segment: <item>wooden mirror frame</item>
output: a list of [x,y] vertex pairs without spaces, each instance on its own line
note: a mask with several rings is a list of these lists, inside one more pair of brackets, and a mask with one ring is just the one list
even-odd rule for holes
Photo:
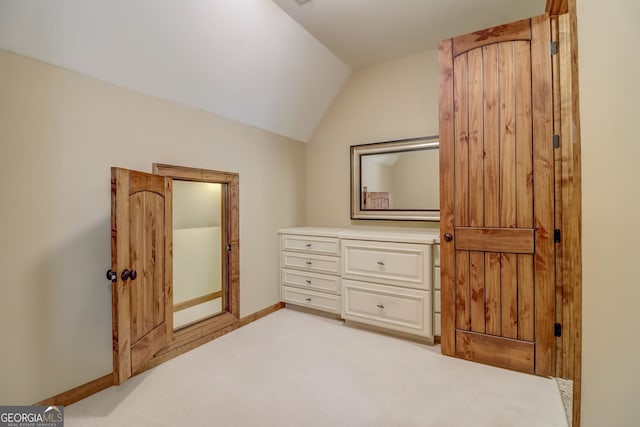
[[[168,345],[155,356],[144,368],[148,369],[176,356],[199,346],[240,326],[240,313],[239,246],[239,174],[234,173],[163,164],[153,162],[153,173],[159,175],[187,181],[208,182],[226,184],[227,188],[227,196],[224,202],[227,203],[227,241],[230,245],[228,268],[223,272],[227,277],[227,290],[228,298],[226,311],[215,316],[174,331]],[[167,274],[172,274],[172,266],[167,266]],[[168,291],[173,298],[173,288],[171,287]]]
[[351,198],[351,219],[388,220],[421,221],[440,221],[440,209],[435,209],[363,209],[361,203],[362,198],[361,165],[362,155],[397,153],[439,148],[439,136],[432,136],[356,145],[350,146]]

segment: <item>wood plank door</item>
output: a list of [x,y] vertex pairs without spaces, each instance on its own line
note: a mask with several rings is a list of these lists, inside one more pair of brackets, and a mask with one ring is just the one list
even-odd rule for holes
[[117,385],[138,372],[159,350],[166,346],[172,330],[171,289],[171,178],[118,168],[111,168],[112,197],[112,271],[117,273],[112,287],[114,381]]
[[552,94],[549,17],[540,16],[446,40],[439,44],[440,80],[440,149],[442,332],[441,347],[444,354],[531,373],[550,375],[554,373],[554,190],[552,128]]

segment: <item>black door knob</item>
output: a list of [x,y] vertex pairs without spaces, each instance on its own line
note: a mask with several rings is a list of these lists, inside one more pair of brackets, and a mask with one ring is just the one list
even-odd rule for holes
[[445,233],[444,236],[444,240],[447,242],[451,242],[453,239],[453,235],[450,233]]
[[117,280],[117,273],[115,272],[110,269],[106,272],[106,276],[107,280],[111,280],[110,281],[115,283]]
[[125,281],[129,279],[130,275],[130,271],[127,269],[126,269],[122,271],[121,276],[122,280]]
[[136,270],[131,270],[130,273],[130,278],[131,280],[135,280],[137,276],[137,274]]

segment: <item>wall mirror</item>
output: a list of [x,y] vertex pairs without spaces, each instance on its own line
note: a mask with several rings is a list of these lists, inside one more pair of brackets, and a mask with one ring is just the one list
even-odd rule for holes
[[226,245],[226,233],[223,227],[225,216],[223,198],[226,192],[223,184],[219,183],[181,180],[173,179],[173,186],[173,309],[173,327],[177,329],[221,313],[226,310],[226,279],[222,268],[227,266]]
[[173,328],[178,338],[196,324],[198,329],[215,329],[239,318],[239,276],[238,253],[239,248],[238,211],[238,175],[233,173],[159,164],[153,164],[154,173],[172,177],[172,232],[173,236],[172,251],[172,278]]
[[351,146],[351,219],[409,220],[418,221],[440,221],[439,202],[439,145],[438,136],[424,137]]

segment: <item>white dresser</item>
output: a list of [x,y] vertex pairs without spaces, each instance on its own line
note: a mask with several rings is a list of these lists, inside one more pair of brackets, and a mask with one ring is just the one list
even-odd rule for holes
[[434,274],[435,257],[438,235],[438,230],[371,228],[347,228],[297,227],[280,230],[281,254],[281,298],[285,303],[299,305],[340,315],[343,319],[424,338],[428,341],[433,341],[435,327],[439,327],[439,298],[437,302],[438,314],[434,310],[436,299],[434,288]]

